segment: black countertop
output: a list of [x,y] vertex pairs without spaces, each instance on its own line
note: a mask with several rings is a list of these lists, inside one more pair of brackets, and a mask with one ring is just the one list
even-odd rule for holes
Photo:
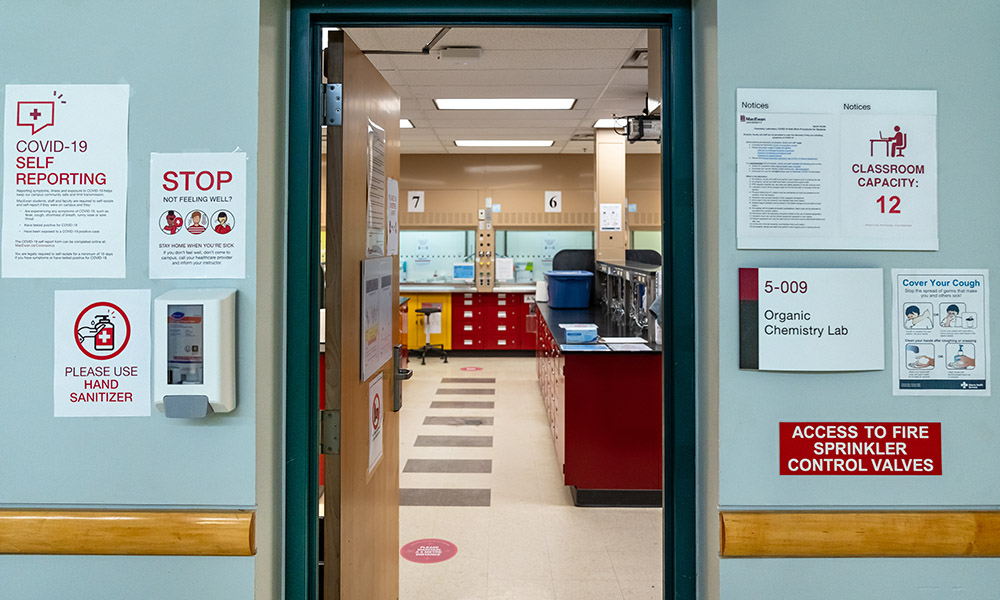
[[[559,324],[591,323],[597,326],[599,337],[632,337],[612,324],[601,307],[592,307],[584,309],[556,309],[550,308],[548,302],[536,302],[538,313],[547,325],[554,339],[560,346],[561,352],[570,352],[591,353],[595,351],[582,348],[574,349],[574,347],[591,346],[595,344],[570,344],[564,348],[566,341],[565,331]],[[659,353],[662,349],[661,345],[645,342],[652,350],[635,352],[623,351],[611,351],[622,353]]]

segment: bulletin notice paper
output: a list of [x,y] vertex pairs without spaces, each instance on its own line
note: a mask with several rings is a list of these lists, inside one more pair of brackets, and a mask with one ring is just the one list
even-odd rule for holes
[[382,373],[379,373],[369,385],[368,417],[369,435],[369,451],[368,474],[369,478],[382,458],[383,454],[383,428],[385,401],[384,394],[384,382]]
[[125,278],[126,195],[127,191],[129,85],[62,85],[6,85],[4,116],[2,266],[2,277]]
[[737,163],[737,245],[739,249],[859,249],[938,250],[937,212],[936,91],[738,89],[736,112]]
[[392,358],[393,318],[393,261],[392,257],[363,260],[361,345],[362,343],[361,379],[365,381],[382,368],[384,364]]
[[246,209],[246,152],[227,153],[154,153],[150,154],[149,267],[150,278],[159,279],[245,278],[246,244],[248,216]]
[[983,269],[926,270],[920,269],[893,269],[893,395],[954,396],[989,396],[989,354],[989,312],[988,271]]
[[387,225],[386,256],[398,255],[399,245],[399,227],[398,223],[399,205],[399,182],[392,178],[387,178]]
[[385,255],[385,243],[386,199],[387,195],[386,182],[386,135],[385,130],[369,120],[367,126],[367,220],[366,257],[380,257]]

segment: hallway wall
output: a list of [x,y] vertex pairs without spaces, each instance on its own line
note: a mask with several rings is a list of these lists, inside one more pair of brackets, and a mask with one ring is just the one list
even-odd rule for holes
[[[240,280],[150,280],[148,276],[149,152],[247,152],[247,212],[257,212],[258,82],[259,5],[257,0],[179,1],[167,3],[123,3],[110,0],[79,2],[40,0],[6,5],[0,27],[0,81],[4,83],[127,83],[130,87],[126,269],[125,279],[3,279],[0,283],[0,331],[13,332],[27,320],[39,334],[17,338],[17,348],[0,367],[5,386],[0,409],[0,506],[68,508],[163,508],[252,509],[256,507],[256,398],[257,286],[256,223],[247,219],[247,278]],[[53,299],[55,290],[94,289],[151,289],[153,298],[169,288],[198,286],[238,288],[238,409],[200,422],[167,419],[155,408],[149,418],[53,418]],[[0,555],[0,597],[22,600],[135,598],[173,600],[180,598],[248,599],[254,596],[254,557],[28,556]],[[274,344],[274,314],[264,319],[265,341]],[[274,519],[263,514],[263,528],[273,527]],[[274,268],[265,275],[273,285]],[[270,120],[284,119],[275,111]]]
[[[695,5],[699,114],[696,125],[698,139],[699,327],[705,362],[700,365],[702,516],[701,556],[704,562],[702,589],[705,598],[831,599],[849,597],[884,599],[943,598],[947,590],[961,591],[962,598],[992,598],[1000,581],[1000,559],[718,559],[717,505],[723,509],[876,508],[995,508],[999,490],[994,466],[979,459],[993,453],[1000,426],[997,404],[989,398],[893,397],[891,390],[890,268],[988,268],[1000,259],[993,225],[1000,217],[1000,208],[994,199],[1000,151],[990,135],[1000,124],[994,107],[1000,90],[1000,54],[992,40],[1000,25],[1000,8],[994,3],[979,1],[946,6],[932,1],[874,3],[858,0],[830,3],[771,0],[749,3],[732,0],[698,1]],[[939,252],[800,251],[736,251],[736,89],[762,88],[938,90]],[[762,267],[884,267],[886,370],[864,373],[819,374],[764,373],[738,370],[737,268]],[[778,477],[774,439],[779,421],[929,421],[942,423],[945,473],[942,477]],[[714,497],[715,460],[718,464],[718,498]]]

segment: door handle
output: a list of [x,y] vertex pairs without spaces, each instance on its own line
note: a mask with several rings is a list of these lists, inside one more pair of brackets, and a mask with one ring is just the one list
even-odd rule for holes
[[413,375],[413,371],[409,369],[401,369],[401,359],[402,345],[396,345],[393,349],[393,367],[395,375],[393,381],[393,411],[398,412],[402,406],[402,388],[401,381],[410,379]]

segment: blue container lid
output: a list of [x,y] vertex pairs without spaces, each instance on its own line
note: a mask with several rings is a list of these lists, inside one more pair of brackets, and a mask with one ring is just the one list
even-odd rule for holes
[[578,270],[557,271],[553,270],[551,271],[547,271],[543,274],[547,277],[571,277],[593,277],[593,273],[589,271]]

